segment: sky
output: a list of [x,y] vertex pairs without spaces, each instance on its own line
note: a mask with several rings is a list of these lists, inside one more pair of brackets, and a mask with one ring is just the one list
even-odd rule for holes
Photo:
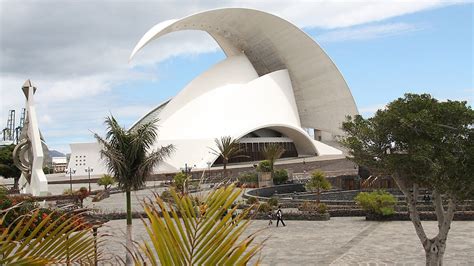
[[35,102],[41,131],[49,148],[70,153],[69,143],[93,142],[93,132],[104,134],[103,120],[107,115],[114,114],[123,126],[127,127],[165,100],[175,95],[190,81],[225,57],[213,39],[204,32],[188,31],[169,34],[150,44],[141,51],[132,62],[127,62],[131,51],[143,34],[155,24],[210,9],[228,7],[242,7],[258,9],[277,15],[293,23],[312,37],[333,60],[346,80],[361,114],[367,118],[391,101],[408,93],[429,93],[441,100],[465,100],[472,106],[474,100],[473,41],[473,2],[435,1],[197,1],[103,1],[93,0],[71,1],[30,1],[0,0],[0,127],[6,127],[8,110],[15,109],[18,114],[26,102],[20,86],[29,78],[37,88]]

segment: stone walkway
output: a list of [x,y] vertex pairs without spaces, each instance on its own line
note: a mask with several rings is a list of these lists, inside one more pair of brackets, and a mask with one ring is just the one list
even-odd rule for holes
[[[418,265],[424,265],[424,252],[416,235],[412,223],[407,221],[370,222],[358,217],[337,217],[327,221],[286,221],[287,227],[267,227],[267,221],[253,221],[248,231],[250,233],[263,228],[257,241],[261,241],[268,237],[262,252],[262,265]],[[445,265],[474,265],[474,222],[468,221],[454,221],[449,233],[445,258]],[[101,231],[113,234],[107,242],[106,254],[124,254],[125,248],[120,244],[124,240],[125,220],[116,220],[108,223]],[[141,221],[135,219],[133,232],[135,240],[140,241],[147,237]],[[436,222],[423,222],[429,236],[433,235],[437,228]]]

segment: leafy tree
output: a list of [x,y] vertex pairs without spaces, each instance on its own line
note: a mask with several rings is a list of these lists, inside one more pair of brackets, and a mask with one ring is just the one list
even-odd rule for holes
[[106,174],[105,174],[97,181],[98,185],[103,186],[104,186],[104,190],[108,190],[111,186],[115,184],[116,182],[113,176]]
[[229,161],[233,158],[241,157],[245,157],[244,155],[240,155],[238,154],[242,152],[241,151],[238,141],[229,136],[224,136],[219,139],[217,138],[215,139],[216,149],[212,148],[210,148],[213,154],[218,155],[216,156],[221,156],[223,160],[223,165],[224,177],[227,181],[227,165]]
[[14,185],[13,189],[17,191],[18,191],[19,188],[18,183],[21,173],[21,172],[15,165],[13,161],[13,151],[15,147],[15,145],[11,144],[13,145],[9,145],[1,147],[0,148],[0,175],[6,178],[13,178],[14,180]]
[[188,181],[189,177],[187,174],[183,173],[179,172],[181,173],[178,173],[173,177],[174,185],[175,186],[177,190],[181,192],[181,194],[185,194],[187,191]]
[[[453,101],[440,102],[428,95],[405,94],[405,96],[388,104],[386,109],[377,111],[374,117],[367,119],[357,116],[343,124],[343,128],[347,135],[341,142],[349,150],[350,159],[361,165],[366,165],[374,176],[391,176],[405,196],[409,210],[411,220],[425,251],[427,265],[441,265],[446,247],[446,240],[457,203],[465,198],[474,198],[474,132],[472,128],[474,121],[474,112],[465,102]],[[432,191],[435,210],[438,222],[438,234],[432,238],[428,238],[423,228],[417,208],[417,201],[420,186]],[[447,201],[447,206],[443,206],[443,199]]]
[[[173,145],[169,145],[152,151],[152,145],[157,141],[157,128],[156,124],[157,120],[153,120],[135,127],[130,130],[126,130],[120,126],[114,116],[106,117],[105,123],[107,128],[105,139],[96,134],[95,137],[101,146],[101,157],[105,159],[106,165],[117,181],[118,185],[126,194],[127,224],[127,247],[132,249],[132,232],[131,197],[131,191],[139,189],[143,187],[147,178],[152,174],[153,169],[158,163],[163,161],[166,157],[170,156],[174,149]],[[131,264],[131,257],[127,253],[127,264]]]
[[275,161],[281,157],[284,154],[285,150],[280,144],[274,143],[270,143],[263,148],[262,154],[266,160],[270,162],[270,171],[273,173]]
[[307,184],[306,183],[306,188],[311,191],[312,191],[316,190],[317,194],[317,202],[319,205],[320,201],[321,190],[327,190],[332,188],[331,184],[326,178],[323,172],[319,171],[315,171],[314,173],[313,171],[311,178]]
[[243,234],[250,224],[251,220],[247,218],[250,212],[250,208],[243,210],[240,214],[236,215],[237,206],[232,205],[241,193],[241,189],[236,189],[233,185],[210,192],[203,200],[196,200],[189,195],[179,196],[172,190],[171,192],[174,198],[174,204],[167,204],[158,196],[154,202],[144,202],[144,208],[148,219],[142,219],[150,240],[144,242],[135,249],[134,260],[137,265],[146,265],[148,260],[153,265],[159,264],[164,265],[245,265],[260,252],[262,247],[261,243],[253,244],[256,232],[244,238]]

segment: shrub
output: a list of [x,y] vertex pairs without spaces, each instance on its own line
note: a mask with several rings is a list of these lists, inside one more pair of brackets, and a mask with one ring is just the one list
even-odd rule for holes
[[72,195],[72,193],[71,189],[64,189],[62,194],[65,195]]
[[320,203],[319,205],[318,203],[317,212],[321,214],[327,213],[327,209],[328,209],[326,204],[322,203]]
[[174,199],[171,192],[172,191],[166,190],[164,191],[163,191],[160,197],[163,201],[168,202],[173,202]]
[[238,177],[238,181],[242,183],[258,183],[258,177],[257,173],[253,173],[254,172],[250,173],[245,173],[241,175]]
[[114,177],[110,175],[105,174],[97,181],[98,185],[103,186],[104,186],[104,190],[106,190],[116,183],[115,179]]
[[258,203],[258,199],[255,197],[249,197],[247,200],[247,204],[251,204],[250,205]]
[[355,199],[356,203],[362,207],[366,211],[384,216],[392,215],[394,212],[394,207],[397,201],[395,197],[391,194],[387,192],[379,190],[379,191],[370,192],[370,193],[366,192],[362,192],[357,195]]
[[87,188],[86,187],[82,187],[74,193],[76,194],[74,195],[78,195],[77,196],[80,201],[81,208],[83,207],[83,203],[84,199],[88,197],[89,196],[89,192]]
[[185,193],[187,189],[186,189],[188,184],[187,183],[188,177],[189,176],[184,173],[180,172],[182,173],[178,173],[173,177],[174,183],[175,188],[182,193]]
[[310,201],[306,201],[298,207],[298,210],[306,212],[316,212],[320,214],[324,214],[327,213],[327,209],[328,209],[327,205],[323,203],[319,203]]
[[266,213],[272,210],[272,207],[267,203],[261,203],[258,208],[258,212],[265,213]]
[[271,172],[272,170],[272,165],[270,161],[266,160],[262,161],[258,164],[257,170],[260,172]]
[[273,182],[275,185],[284,184],[288,179],[288,173],[285,169],[281,169],[279,170],[275,170],[273,176]]
[[278,198],[274,197],[273,197],[268,200],[268,204],[271,206],[278,206]]

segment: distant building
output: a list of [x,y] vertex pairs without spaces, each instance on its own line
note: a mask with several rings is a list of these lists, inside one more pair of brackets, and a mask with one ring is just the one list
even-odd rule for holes
[[67,158],[65,157],[52,157],[52,161],[51,163],[53,170],[54,173],[64,173],[67,167]]

